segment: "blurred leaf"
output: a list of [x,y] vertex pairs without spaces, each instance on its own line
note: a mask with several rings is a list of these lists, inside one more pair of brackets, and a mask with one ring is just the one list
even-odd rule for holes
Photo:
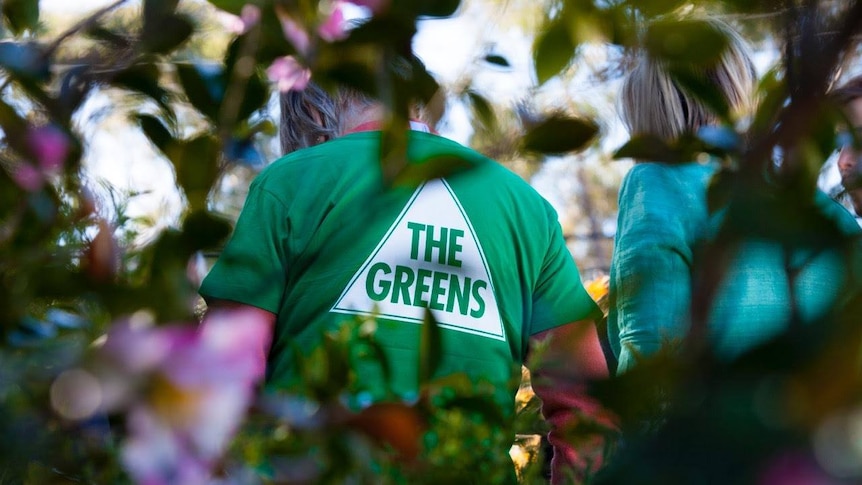
[[224,154],[228,161],[241,163],[253,167],[259,167],[264,165],[265,161],[262,155],[255,147],[252,139],[244,139],[230,138],[225,145]]
[[268,101],[270,93],[268,85],[257,72],[249,78],[245,88],[237,119],[238,123],[246,120],[259,110],[265,108]]
[[165,15],[150,24],[145,25],[141,41],[142,49],[149,52],[166,54],[173,51],[189,39],[194,31],[194,27],[190,20],[184,16],[180,15]]
[[659,137],[652,135],[638,135],[633,137],[613,154],[614,159],[620,159],[629,158],[640,161],[672,161],[676,161],[673,149]]
[[419,384],[421,386],[429,382],[434,376],[439,366],[442,356],[442,341],[441,330],[431,311],[426,309],[423,323],[421,329],[418,370]]
[[506,58],[498,54],[489,54],[483,57],[483,61],[484,61],[490,64],[506,68],[512,67]]
[[727,206],[732,196],[736,180],[736,174],[725,168],[714,174],[710,180],[707,189],[707,206],[709,214],[713,214]]
[[167,146],[165,152],[174,167],[178,183],[182,188],[192,210],[202,210],[206,208],[207,196],[218,175],[219,156],[221,149],[217,139],[204,135],[187,141],[176,140]]
[[779,113],[787,103],[788,99],[788,90],[780,67],[776,67],[767,72],[760,80],[758,87],[758,96],[760,100],[752,121],[750,131],[755,134],[763,134],[772,130]]
[[652,57],[666,61],[672,64],[680,64],[692,67],[708,67],[717,63],[728,44],[726,35],[706,21],[698,20],[668,20],[655,21],[649,26],[646,36],[645,45],[648,52]]
[[423,17],[449,17],[455,14],[460,6],[461,0],[412,0],[412,6],[415,10],[418,16]]
[[471,106],[475,114],[483,126],[490,131],[494,131],[497,127],[497,120],[493,108],[486,98],[485,98],[474,91],[470,90],[466,93]]
[[682,67],[678,66],[669,68],[669,73],[677,84],[690,95],[704,103],[707,108],[721,120],[726,122],[730,122],[730,109],[728,101],[715,83],[707,78],[701,73],[688,67]]
[[72,329],[77,329],[84,328],[88,322],[82,317],[80,315],[56,308],[50,308],[45,316],[45,320],[59,328]]
[[219,112],[225,91],[225,84],[224,73],[219,66],[198,64],[177,63],[176,67],[178,75],[184,91],[190,102],[198,111],[213,121],[218,121]]
[[0,124],[5,135],[6,142],[13,146],[21,154],[28,152],[24,143],[28,126],[27,122],[19,115],[15,109],[0,98]]
[[706,125],[697,130],[697,137],[709,146],[716,148],[728,153],[739,153],[742,149],[742,139],[736,131],[730,127],[726,126],[722,126]]
[[494,426],[502,426],[506,424],[507,420],[500,407],[491,396],[483,396],[479,395],[469,396],[459,396],[457,395],[443,403],[440,407],[444,409],[458,409],[481,416],[485,421]]
[[202,210],[196,210],[187,216],[184,221],[182,231],[189,245],[190,252],[218,247],[228,236],[231,231],[231,226],[228,221],[208,211]]
[[700,140],[690,134],[684,134],[673,144],[669,144],[655,135],[638,135],[632,138],[612,155],[615,159],[630,158],[641,161],[648,161],[672,163],[685,163],[695,161],[698,155],[705,152],[712,153]]
[[0,43],[0,66],[5,70],[14,76],[30,80],[39,81],[45,81],[49,79],[50,75],[50,66],[44,55],[44,51],[42,46],[33,42],[11,42],[5,41]]
[[112,81],[113,85],[141,94],[155,101],[163,110],[165,114],[174,112],[170,105],[170,93],[160,85],[160,70],[155,64],[140,64],[128,68],[116,74]]
[[675,9],[685,3],[685,0],[629,0],[627,3],[641,11],[647,16],[651,17],[665,14]]
[[115,31],[101,25],[96,25],[86,31],[86,34],[90,37],[94,39],[108,44],[114,48],[123,49],[131,47],[132,40],[128,36],[121,32]]
[[145,29],[147,23],[154,23],[153,28],[164,17],[173,14],[178,6],[179,0],[143,0],[143,13],[145,25]]
[[240,15],[244,6],[248,4],[256,4],[260,5],[262,1],[236,0],[208,0],[208,2],[217,8],[236,15]]
[[395,175],[392,181],[392,186],[405,186],[414,187],[428,180],[448,177],[469,169],[473,166],[462,158],[447,156],[441,156],[411,163],[405,163]]
[[144,114],[137,114],[136,117],[138,123],[149,140],[158,148],[164,152],[169,145],[175,139],[171,133],[159,119],[153,116]]
[[401,458],[410,461],[415,459],[421,450],[421,438],[426,429],[426,425],[416,410],[401,403],[378,403],[365,408],[348,420],[348,425],[361,431],[382,444],[390,446],[398,453]]
[[555,21],[542,32],[534,47],[534,62],[537,78],[540,85],[556,75],[569,65],[575,52],[576,47],[566,25],[563,21]]
[[40,14],[39,9],[39,0],[3,0],[2,5],[2,13],[6,20],[10,28],[15,35],[19,35],[26,31],[34,32],[38,26]]
[[565,117],[560,115],[556,115],[543,121],[531,129],[523,138],[524,150],[546,154],[556,155],[578,151],[583,149],[595,138],[599,130],[598,126],[591,120]]
[[58,100],[59,105],[65,110],[64,117],[71,118],[72,114],[78,109],[83,101],[89,93],[91,88],[93,87],[91,83],[87,82],[86,75],[89,69],[88,66],[77,66],[70,68],[61,78]]

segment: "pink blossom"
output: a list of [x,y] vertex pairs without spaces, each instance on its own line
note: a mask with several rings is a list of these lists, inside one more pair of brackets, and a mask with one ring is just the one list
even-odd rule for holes
[[226,30],[235,34],[243,34],[260,21],[261,16],[261,12],[258,6],[251,4],[247,4],[243,6],[240,16],[239,16],[220,10],[216,13],[217,19]]
[[27,163],[22,163],[13,170],[12,177],[17,184],[23,189],[30,192],[33,192],[41,189],[45,182],[45,177],[37,168]]
[[268,79],[277,84],[279,91],[284,92],[292,90],[300,91],[304,89],[309,81],[311,76],[311,72],[303,66],[292,56],[277,58],[267,70]]
[[323,23],[318,27],[318,33],[322,39],[328,42],[331,42],[344,39],[348,36],[345,26],[345,20],[341,2],[336,2],[331,13]]
[[61,129],[54,125],[47,125],[30,129],[27,134],[27,143],[31,152],[42,171],[47,175],[56,175],[61,171],[70,150],[70,142],[68,137]]
[[276,13],[279,18],[285,38],[289,41],[300,54],[305,55],[309,52],[310,43],[310,39],[309,35],[303,27],[284,9],[276,5]]
[[226,31],[235,34],[242,34],[245,30],[245,26],[243,21],[239,16],[223,11],[218,11],[216,14],[216,19]]
[[256,384],[264,375],[262,348],[268,344],[271,330],[269,324],[250,311],[234,310],[209,315],[204,326],[184,325],[149,327],[121,322],[111,328],[101,353],[112,366],[101,366],[102,387],[106,390],[105,411],[127,411],[128,435],[121,445],[123,465],[136,483],[155,485],[174,483],[195,484],[209,483],[210,471],[225,450],[240,424],[253,397]]
[[244,32],[253,26],[259,23],[261,16],[261,12],[260,8],[256,5],[250,4],[246,4],[242,8],[240,17],[243,23],[244,28]]

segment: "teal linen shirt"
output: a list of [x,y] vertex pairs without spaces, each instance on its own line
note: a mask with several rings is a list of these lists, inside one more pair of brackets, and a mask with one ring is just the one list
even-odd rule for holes
[[[667,164],[650,162],[636,165],[627,175],[620,190],[617,234],[611,268],[610,297],[613,304],[608,317],[608,335],[611,349],[618,360],[618,374],[636,365],[638,356],[646,356],[657,351],[665,344],[683,338],[690,326],[693,257],[697,247],[721,222],[722,212],[710,217],[707,209],[706,188],[716,168],[714,164]],[[713,301],[709,317],[710,339],[718,356],[729,359],[775,336],[784,329],[792,314],[790,288],[785,268],[785,253],[779,242],[766,240],[748,240],[738,248]],[[794,282],[798,314],[803,322],[812,322],[835,304],[849,284],[858,282],[858,264],[847,264],[846,257],[835,250],[821,251],[815,254],[798,249],[789,260],[799,264],[799,272]],[[818,208],[846,234],[859,234],[860,230],[851,214],[819,191],[814,198]]]

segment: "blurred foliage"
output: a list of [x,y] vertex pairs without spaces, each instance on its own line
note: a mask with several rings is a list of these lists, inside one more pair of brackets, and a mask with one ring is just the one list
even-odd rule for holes
[[[2,2],[0,112],[0,397],[0,483],[124,483],[130,480],[120,464],[124,417],[110,414],[70,417],[55,397],[62,374],[86,362],[114,321],[144,315],[157,327],[174,321],[195,325],[196,287],[187,270],[197,252],[217,249],[231,229],[229,223],[209,210],[212,187],[232,166],[248,167],[266,157],[257,152],[255,137],[274,130],[265,113],[275,79],[267,79],[267,69],[284,56],[292,56],[324,86],[345,83],[378,96],[392,112],[381,157],[384,171],[394,184],[429,175],[404,173],[405,136],[399,129],[415,101],[431,106],[440,87],[410,52],[417,19],[454,15],[460,1],[366,1],[368,18],[349,31],[333,34],[322,29],[335,6],[334,2],[272,0],[191,2],[143,0],[139,9],[117,1],[50,38],[45,36],[38,0],[10,0]],[[810,244],[812,234],[828,236],[828,245],[858,244],[840,239],[828,221],[801,215],[820,166],[833,150],[834,127],[843,118],[824,96],[848,55],[855,53],[862,23],[862,2],[749,0],[690,2],[675,0],[558,0],[545,2],[541,32],[533,46],[536,81],[546,84],[579,61],[588,44],[605,43],[628,53],[640,47],[670,65],[678,83],[706,101],[722,116],[723,126],[685,136],[672,145],[651,138],[635,138],[619,149],[617,156],[680,162],[710,155],[723,163],[709,193],[714,207],[731,207],[721,246],[712,247],[703,294],[695,295],[695,317],[706,308],[713,290],[722,281],[724,257],[736,241],[755,235],[798,245]],[[820,484],[862,481],[862,459],[853,430],[860,426],[860,296],[848,293],[845,305],[833,309],[818,326],[796,328],[730,364],[717,364],[691,336],[677,353],[660,354],[625,376],[591,384],[591,393],[619,417],[625,440],[596,483],[785,483],[781,477],[806,476]],[[344,358],[374,358],[373,334],[359,324],[328,335],[326,348],[308,357],[309,387],[294,395],[262,395],[226,456],[216,465],[216,475],[249,483],[506,483],[514,474],[506,452],[515,436],[544,433],[536,400],[528,400],[514,416],[494,404],[487,384],[455,376],[425,383],[418,401],[377,403],[356,412],[341,403],[354,378]],[[88,141],[74,119],[95,90],[113,89],[149,141],[170,163],[186,206],[178,224],[137,247],[123,208],[129,194],[118,194],[111,211],[100,206],[81,174]],[[727,42],[703,23],[674,16],[706,12],[733,18],[745,32],[769,32],[784,46],[781,64],[762,79],[759,109],[751,119],[736,119],[690,70],[715,61]],[[491,100],[465,81],[452,90],[469,102],[486,132],[479,138],[490,151],[502,140],[513,159],[538,159],[581,150],[603,139],[602,123],[583,113],[555,113],[521,117],[519,126],[510,127]],[[520,473],[522,483],[541,483],[541,449],[526,447],[528,458]],[[429,376],[438,351],[432,322],[427,322],[422,361]],[[200,8],[228,11],[236,30],[214,26]],[[216,29],[224,38],[224,49],[215,54],[199,40]],[[484,62],[507,68],[507,58],[490,53]],[[776,150],[783,162],[773,171]]]

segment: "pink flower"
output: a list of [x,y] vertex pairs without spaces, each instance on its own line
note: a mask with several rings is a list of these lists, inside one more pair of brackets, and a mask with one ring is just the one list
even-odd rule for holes
[[280,21],[285,38],[290,42],[301,55],[306,55],[309,51],[310,43],[310,39],[309,35],[303,27],[283,8],[278,5],[276,7],[276,13]]
[[54,124],[30,128],[26,134],[26,143],[32,157],[32,163],[21,163],[12,174],[12,178],[22,189],[31,192],[41,189],[50,177],[58,175],[62,170],[70,150],[70,142],[68,136]]
[[30,150],[36,161],[44,174],[49,175],[56,175],[61,171],[70,150],[70,142],[68,136],[59,128],[54,125],[47,125],[30,129],[27,134],[27,143]]
[[344,39],[348,36],[345,26],[344,14],[342,8],[341,2],[336,2],[332,11],[325,21],[318,27],[318,33],[322,39],[328,42],[331,42]]
[[23,189],[29,192],[33,192],[42,188],[45,182],[45,177],[37,168],[27,163],[23,163],[15,168],[12,174],[13,180]]
[[236,34],[243,34],[260,21],[261,15],[260,9],[257,5],[247,4],[242,7],[240,17],[227,12],[219,10],[216,14],[218,20],[227,31]]
[[194,485],[208,483],[211,472],[241,423],[253,398],[256,384],[264,376],[264,360],[261,354],[270,339],[271,326],[253,312],[237,310],[219,312],[209,316],[203,326],[187,325],[148,327],[122,322],[111,327],[101,353],[108,364],[95,371],[101,376],[104,411],[127,411],[127,435],[121,444],[122,462],[135,483],[155,485],[177,483]]
[[304,89],[309,81],[311,76],[311,72],[303,66],[292,56],[277,58],[267,70],[267,77],[278,86],[279,91],[284,92],[292,90],[300,91]]

